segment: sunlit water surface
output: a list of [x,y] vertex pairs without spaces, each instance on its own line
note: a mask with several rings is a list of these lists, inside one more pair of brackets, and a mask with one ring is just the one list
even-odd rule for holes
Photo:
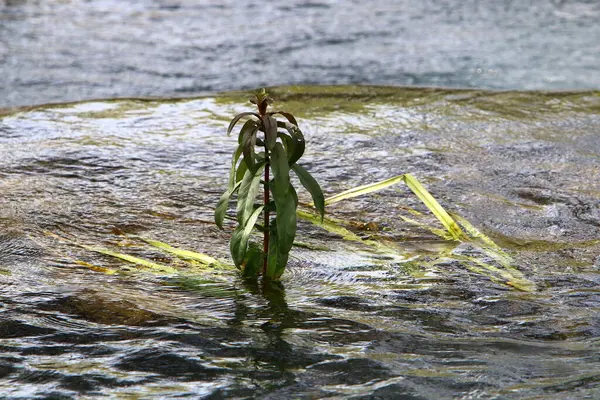
[[[201,272],[136,238],[136,234],[227,260],[230,225],[222,232],[212,224],[213,208],[226,185],[229,158],[237,138],[224,135],[228,117],[247,108],[244,94],[176,101],[100,101],[30,109],[0,118],[0,392],[3,398],[216,398],[404,398],[408,399],[483,398],[596,398],[600,396],[599,308],[600,154],[600,96],[597,92],[550,94],[341,87],[317,88],[276,89],[277,106],[297,113],[308,142],[304,165],[318,178],[327,194],[412,171],[449,210],[460,214],[492,238],[514,258],[514,266],[536,285],[532,292],[518,291],[496,274],[476,270],[470,260],[497,265],[477,246],[442,240],[426,229],[402,221],[401,214],[437,227],[436,222],[405,186],[400,185],[367,197],[353,199],[328,208],[329,214],[355,223],[349,227],[363,238],[384,239],[398,248],[399,257],[390,259],[303,221],[297,237],[314,249],[295,248],[281,290],[246,284],[232,272]],[[153,271],[95,252],[81,245],[106,248],[177,268],[181,273]],[[363,230],[370,221],[378,230]]]

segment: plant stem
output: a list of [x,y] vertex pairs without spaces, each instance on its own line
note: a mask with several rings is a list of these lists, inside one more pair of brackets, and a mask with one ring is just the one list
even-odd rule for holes
[[[269,244],[270,226],[268,205],[270,200],[269,195],[269,171],[270,167],[267,161],[264,172],[264,204],[265,208],[264,215],[263,247],[264,258],[263,261],[263,278],[266,277],[267,270],[268,256]],[[266,154],[268,158],[268,152],[265,147]]]

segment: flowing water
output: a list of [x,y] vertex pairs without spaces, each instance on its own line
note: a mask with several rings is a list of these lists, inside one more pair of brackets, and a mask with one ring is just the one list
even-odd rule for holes
[[[10,399],[129,398],[195,398],[510,399],[596,398],[600,396],[599,306],[600,230],[600,92],[536,93],[349,87],[294,87],[275,89],[276,106],[296,113],[308,141],[304,164],[328,194],[407,172],[413,173],[447,209],[467,219],[512,256],[511,269],[501,265],[483,245],[443,240],[426,228],[437,223],[404,185],[332,205],[327,211],[363,239],[372,239],[394,249],[393,257],[363,243],[351,242],[304,221],[297,235],[308,246],[295,248],[281,287],[246,284],[230,269],[206,269],[177,258],[139,239],[150,238],[227,260],[230,225],[222,232],[212,224],[213,208],[225,187],[229,161],[237,138],[224,136],[229,117],[248,108],[245,93],[174,101],[123,100],[85,102],[25,109],[0,117],[0,398]],[[138,257],[163,266],[163,270],[137,265],[95,251],[101,248]],[[518,291],[502,269],[531,282]]]
[[419,0],[380,0],[369,2],[354,0],[288,0],[284,2],[255,0],[0,0],[0,107],[27,105],[88,99],[140,96],[177,97],[274,85],[307,84],[366,84],[468,87],[498,89],[600,89],[600,23],[600,3],[594,0]]

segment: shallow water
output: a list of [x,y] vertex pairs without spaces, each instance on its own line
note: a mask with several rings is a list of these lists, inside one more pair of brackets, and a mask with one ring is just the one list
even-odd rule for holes
[[[277,106],[297,114],[308,142],[304,165],[319,179],[328,194],[409,171],[417,176],[446,208],[466,218],[502,246],[514,259],[513,266],[535,284],[533,292],[515,290],[501,275],[475,268],[477,261],[501,267],[479,245],[442,240],[423,227],[403,222],[401,214],[437,226],[417,199],[403,185],[366,197],[354,199],[329,207],[328,214],[355,222],[349,227],[361,237],[385,240],[398,251],[394,259],[303,222],[298,239],[329,250],[294,249],[290,268],[283,277],[283,288],[246,285],[230,271],[202,271],[137,239],[138,235],[227,259],[229,233],[212,226],[212,210],[224,188],[234,138],[223,135],[229,117],[247,107],[244,93],[176,101],[101,101],[40,107],[2,116],[0,120],[0,390],[5,398],[246,398],[497,398],[597,398],[600,394],[600,328],[598,324],[600,248],[599,92],[552,94],[355,87],[299,87],[276,89]],[[102,247],[178,268],[175,274],[138,267],[80,246]],[[361,230],[369,221],[375,223],[379,231]]]
[[467,87],[497,89],[600,89],[600,44],[600,4],[592,0],[459,1],[433,0],[379,0],[366,6],[364,2],[352,0],[289,0],[283,3],[252,0],[201,1],[189,0],[70,0],[52,1],[30,0],[1,0],[0,5],[0,107],[103,98],[142,96],[177,97],[271,85],[310,84],[366,84]]

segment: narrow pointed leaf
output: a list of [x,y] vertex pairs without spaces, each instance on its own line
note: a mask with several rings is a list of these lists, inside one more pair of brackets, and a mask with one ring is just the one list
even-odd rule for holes
[[288,162],[291,166],[292,164],[290,161],[292,157],[292,156],[295,152],[296,142],[289,134],[281,133],[283,132],[278,132],[278,136],[281,140],[288,158]]
[[242,144],[243,143],[244,135],[245,135],[249,132],[251,132],[258,131],[259,125],[257,121],[253,120],[247,120],[242,127],[238,136],[238,144]]
[[281,276],[284,272],[289,258],[289,253],[281,253],[281,251],[278,255],[275,272],[273,274],[271,279],[274,280],[279,280]]
[[294,116],[291,114],[287,112],[281,111],[278,111],[270,113],[272,115],[279,114],[286,118],[288,121],[296,126],[298,126],[298,124]]
[[239,224],[245,226],[247,220],[254,210],[255,201],[259,191],[262,171],[264,167],[264,163],[260,166],[254,174],[248,170],[245,174],[241,182],[238,195],[238,201],[236,210]]
[[239,145],[233,155],[232,160],[230,171],[228,187],[228,189],[232,189],[236,182],[235,177],[236,179],[236,169],[238,161],[242,153],[242,147],[243,146]]
[[285,123],[286,130],[288,131],[294,143],[292,153],[288,155],[290,165],[294,164],[301,158],[304,153],[305,149],[305,140],[303,135],[299,128],[295,125],[289,123]]
[[286,200],[281,203],[277,204],[277,216],[278,246],[280,254],[288,254],[292,247],[295,237],[297,226],[297,216],[296,212],[297,206],[297,195],[292,185],[290,183]]
[[285,201],[287,197],[288,189],[290,185],[289,172],[289,166],[287,157],[281,143],[277,143],[273,149],[271,156],[271,167],[274,175],[273,184],[271,188],[277,207],[281,201]]
[[249,128],[244,131],[242,138],[242,143],[241,143],[244,162],[249,170],[253,172],[257,171],[256,170],[255,151],[256,140],[256,136],[258,128],[257,127],[253,128]]
[[254,116],[258,118],[260,118],[261,117],[257,114],[253,112],[244,112],[237,115],[236,115],[230,123],[227,130],[227,135],[229,135],[237,123],[240,119],[246,116]]
[[242,227],[238,227],[233,233],[230,240],[230,252],[235,265],[239,268],[243,263],[246,251],[246,248],[242,246],[242,242],[241,241],[243,233]]
[[506,264],[510,265],[513,261],[511,257],[507,253],[503,251],[501,247],[496,244],[493,240],[481,232],[466,219],[459,215],[454,213],[450,213],[451,217],[461,225],[464,230],[468,233],[469,237],[481,240],[482,242],[490,248],[496,251],[498,255],[503,256],[501,257],[505,260],[501,263],[504,265]]
[[371,184],[360,186],[340,193],[324,200],[326,205],[332,204],[343,200],[384,189],[403,180],[411,190],[419,198],[444,226],[455,240],[465,239],[466,236],[455,221],[419,182],[415,177],[409,174],[404,174],[382,181]]
[[269,115],[265,115],[262,119],[264,127],[265,138],[265,142],[268,149],[271,150],[274,148],[276,142],[277,136],[277,123],[276,119]]
[[255,224],[260,216],[265,206],[260,206],[251,214],[247,221],[242,233],[240,240],[240,247],[243,247],[245,253],[247,247],[249,238],[251,234]]
[[424,187],[420,183],[415,177],[410,174],[404,174],[404,180],[407,185],[438,219],[445,227],[455,240],[465,239],[466,236],[457,223]]
[[242,182],[237,182],[234,186],[226,191],[221,197],[217,204],[215,211],[215,223],[219,228],[223,229],[223,224],[226,213],[229,203],[231,195],[238,189]]
[[325,211],[325,202],[323,193],[319,184],[306,169],[301,166],[297,164],[293,164],[291,168],[292,168],[298,177],[301,183],[311,195],[313,199],[313,203],[315,207],[321,216],[321,219],[323,219]]
[[245,162],[241,162],[237,168],[236,172],[235,173],[235,182],[237,183],[241,182],[242,179],[248,169],[246,164]]

